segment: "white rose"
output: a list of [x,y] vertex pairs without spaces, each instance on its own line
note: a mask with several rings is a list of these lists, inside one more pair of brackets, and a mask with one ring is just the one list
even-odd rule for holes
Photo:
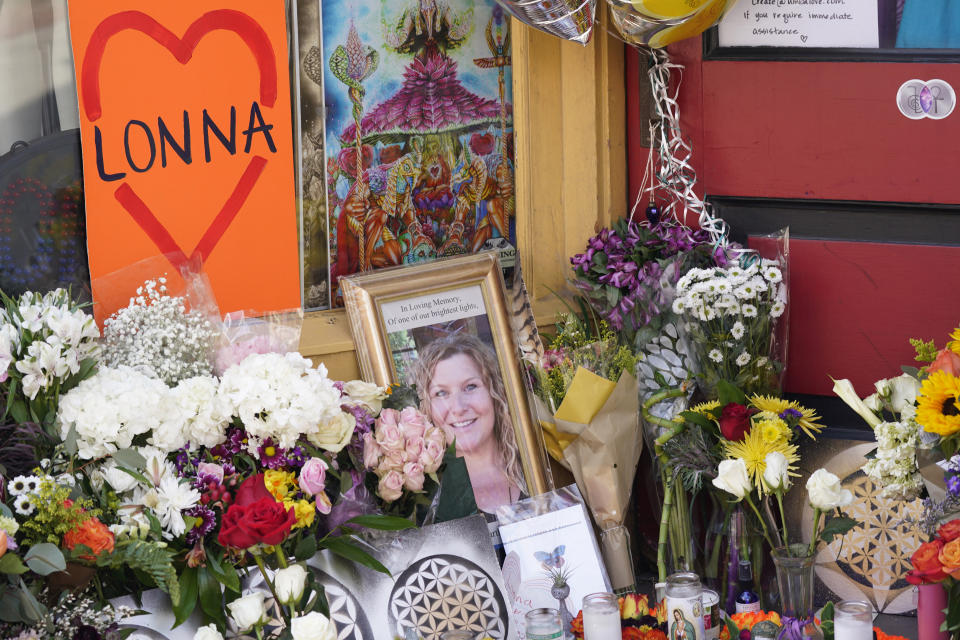
[[198,628],[194,635],[193,640],[224,640],[223,636],[216,628],[214,623]]
[[732,494],[742,500],[752,489],[752,487],[744,460],[738,459],[730,459],[721,461],[718,467],[717,476],[712,482],[717,487]]
[[790,485],[790,481],[788,473],[788,462],[785,456],[779,452],[770,452],[765,459],[765,469],[763,475],[763,480],[767,488],[771,491],[777,492],[787,490]]
[[862,417],[869,425],[872,428],[876,427],[882,420],[872,411],[868,407],[860,398],[857,394],[851,382],[846,378],[841,380],[834,380],[833,392]]
[[822,468],[814,472],[807,481],[806,486],[809,496],[809,502],[813,507],[822,511],[827,511],[849,505],[853,499],[853,495],[849,490],[843,489],[838,477]]
[[901,374],[900,376],[884,380],[878,381],[875,385],[879,394],[885,398],[895,413],[901,414],[907,407],[912,407],[915,402],[917,394],[920,389],[920,381],[913,377],[907,374]]
[[274,586],[276,594],[281,603],[290,605],[298,601],[303,595],[307,573],[303,566],[295,564],[276,572],[274,579]]
[[378,385],[360,380],[347,381],[343,386],[343,392],[348,398],[351,403],[356,403],[364,405],[375,415],[379,414],[382,408],[382,401],[386,396],[385,390]]
[[264,602],[264,594],[261,592],[253,592],[228,604],[230,615],[240,630],[245,630],[261,623],[266,617],[266,612]]
[[335,625],[325,616],[318,612],[314,611],[302,616],[297,617],[292,619],[290,629],[293,640],[336,640],[337,636]]
[[315,431],[306,433],[308,440],[316,446],[333,453],[338,453],[350,442],[357,421],[352,414],[340,412],[333,418],[317,426]]

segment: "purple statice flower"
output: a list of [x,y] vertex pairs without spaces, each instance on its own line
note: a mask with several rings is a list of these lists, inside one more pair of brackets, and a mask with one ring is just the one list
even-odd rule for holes
[[787,408],[779,414],[780,418],[789,423],[789,422],[796,421],[802,418],[803,414],[799,410],[792,408]]
[[189,545],[194,545],[212,531],[216,524],[216,517],[215,512],[210,508],[202,505],[198,505],[184,511],[184,515],[190,516],[201,520],[186,533],[186,543]]
[[307,455],[301,447],[296,446],[286,451],[285,457],[287,466],[297,468],[302,467],[307,458]]
[[268,438],[263,443],[258,450],[260,462],[268,469],[276,469],[281,468],[287,465],[287,460],[284,454],[284,449],[274,444],[272,439]]
[[946,479],[946,485],[947,489],[951,495],[955,496],[960,497],[960,475],[949,475]]

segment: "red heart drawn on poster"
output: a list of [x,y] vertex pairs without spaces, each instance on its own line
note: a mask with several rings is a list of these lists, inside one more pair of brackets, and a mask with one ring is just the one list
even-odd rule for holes
[[[259,72],[260,101],[267,106],[273,106],[277,99],[278,87],[276,61],[272,43],[263,28],[247,14],[234,10],[223,9],[207,12],[192,23],[182,37],[178,37],[152,17],[139,11],[125,11],[108,16],[96,28],[90,38],[88,48],[83,59],[81,75],[82,81],[81,97],[85,114],[92,123],[102,117],[100,70],[106,47],[111,38],[123,31],[132,30],[143,33],[168,50],[181,65],[186,65],[192,58],[195,49],[204,36],[216,30],[232,31],[240,37],[254,56]],[[126,181],[114,191],[114,196],[175,268],[181,269],[188,264],[202,265],[233,221],[265,168],[268,159],[254,155],[236,182],[222,207],[206,229],[189,257],[157,216]]]

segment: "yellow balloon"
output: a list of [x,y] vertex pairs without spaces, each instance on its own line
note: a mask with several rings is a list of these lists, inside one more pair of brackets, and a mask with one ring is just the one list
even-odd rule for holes
[[661,30],[650,38],[649,46],[656,48],[661,48],[675,42],[698,35],[712,26],[721,19],[728,6],[733,4],[736,0],[709,0],[697,13],[680,24]]
[[629,0],[637,12],[658,19],[673,19],[682,18],[697,12],[708,0]]

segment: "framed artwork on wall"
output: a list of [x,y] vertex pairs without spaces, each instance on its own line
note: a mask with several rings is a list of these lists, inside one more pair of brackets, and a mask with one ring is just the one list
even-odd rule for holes
[[532,416],[510,319],[498,259],[492,251],[400,269],[390,269],[343,278],[343,293],[363,376],[381,385],[398,383],[415,385],[423,412],[457,444],[457,454],[465,458],[479,509],[492,514],[497,507],[550,489],[539,429]]

